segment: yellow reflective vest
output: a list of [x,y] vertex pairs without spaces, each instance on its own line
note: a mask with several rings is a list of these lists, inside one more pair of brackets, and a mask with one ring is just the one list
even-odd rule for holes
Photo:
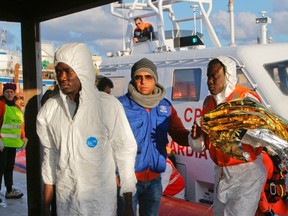
[[24,122],[24,117],[22,112],[18,107],[5,105],[5,112],[1,129],[1,134],[3,145],[6,147],[20,148],[22,147],[24,143],[22,139],[21,138],[21,126]]

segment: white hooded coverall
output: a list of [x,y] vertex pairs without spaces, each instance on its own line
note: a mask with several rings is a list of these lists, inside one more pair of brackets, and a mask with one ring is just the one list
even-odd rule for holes
[[45,184],[56,185],[56,191],[57,215],[62,216],[87,215],[94,216],[98,215],[105,216],[109,216],[116,215],[117,203],[117,193],[115,171],[117,165],[121,180],[121,195],[126,192],[136,193],[136,179],[134,171],[135,158],[137,149],[137,145],[122,106],[114,96],[98,91],[95,85],[95,70],[93,64],[91,55],[88,49],[84,44],[74,43],[70,43],[64,45],[57,50],[55,54],[55,67],[60,61],[72,67],[80,80],[82,88],[80,92],[79,107],[73,118],[69,111],[67,103],[67,96],[60,91],[60,95],[57,95],[49,99],[40,110],[37,117],[37,131],[43,147],[42,177]]
[[[266,179],[266,171],[262,161],[262,155],[258,155],[257,159],[252,162],[249,162],[231,166],[225,166],[221,169],[219,166],[215,166],[214,200],[213,205],[213,216],[254,216],[256,209],[257,209],[261,191]],[[237,83],[236,65],[235,61],[228,57],[224,56],[215,57],[222,62],[225,68],[226,83],[223,91],[213,97],[218,105],[225,101],[228,96],[233,92]],[[190,136],[188,137],[189,143],[193,150],[200,152],[205,149],[203,136],[194,140]],[[258,100],[254,95],[248,93],[245,97],[251,97]]]

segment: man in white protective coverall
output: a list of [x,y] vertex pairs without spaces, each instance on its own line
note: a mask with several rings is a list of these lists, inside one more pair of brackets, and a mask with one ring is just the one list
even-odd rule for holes
[[[209,137],[200,128],[196,122],[192,127],[192,135],[189,139],[189,144],[194,150],[199,152],[205,149],[209,150],[210,156],[216,165],[215,186],[215,196],[213,204],[213,216],[253,216],[257,208],[260,197],[260,194],[265,181],[266,173],[265,168],[262,163],[262,157],[261,155],[262,147],[254,147],[250,145],[242,143],[243,150],[250,156],[247,160],[249,161],[239,160],[224,153],[209,142]],[[205,98],[203,105],[202,112],[203,115],[216,107],[218,104],[239,98],[250,97],[260,101],[259,96],[254,92],[237,84],[236,63],[231,58],[224,56],[219,56],[209,62],[207,72],[207,82],[208,88],[211,94]]]
[[77,215],[88,216],[116,216],[117,202],[117,193],[115,171],[117,166],[121,180],[121,189],[120,193],[125,199],[125,215],[133,215],[132,204],[132,196],[136,191],[136,180],[134,168],[137,145],[124,111],[122,106],[116,98],[108,94],[99,91],[95,85],[95,72],[91,55],[86,45],[79,43],[67,43],[56,50],[54,60],[56,75],[60,90],[58,94],[47,100],[39,112],[37,118],[37,132],[43,146],[42,176],[44,184],[43,211],[45,216],[50,214],[50,208],[53,195],[53,188],[55,186],[57,211],[57,216],[72,216]]

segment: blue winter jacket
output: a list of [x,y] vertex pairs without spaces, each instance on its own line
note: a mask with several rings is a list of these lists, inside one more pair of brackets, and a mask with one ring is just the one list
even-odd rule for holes
[[168,139],[169,121],[171,113],[171,103],[166,99],[162,99],[159,104],[155,107],[150,109],[150,112],[147,112],[145,108],[135,103],[127,94],[118,98],[123,105],[126,113],[126,114],[138,145],[135,167],[135,172],[141,172],[146,170],[149,168],[151,171],[160,173],[165,171],[167,154],[166,150],[166,146],[168,143]]

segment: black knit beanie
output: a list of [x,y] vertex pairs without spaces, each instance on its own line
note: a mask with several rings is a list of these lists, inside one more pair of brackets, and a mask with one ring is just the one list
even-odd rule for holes
[[157,84],[158,80],[157,68],[156,66],[153,62],[146,58],[142,58],[142,59],[136,62],[131,69],[131,79],[134,80],[134,78],[135,74],[139,71],[143,71],[148,72],[153,76]]

